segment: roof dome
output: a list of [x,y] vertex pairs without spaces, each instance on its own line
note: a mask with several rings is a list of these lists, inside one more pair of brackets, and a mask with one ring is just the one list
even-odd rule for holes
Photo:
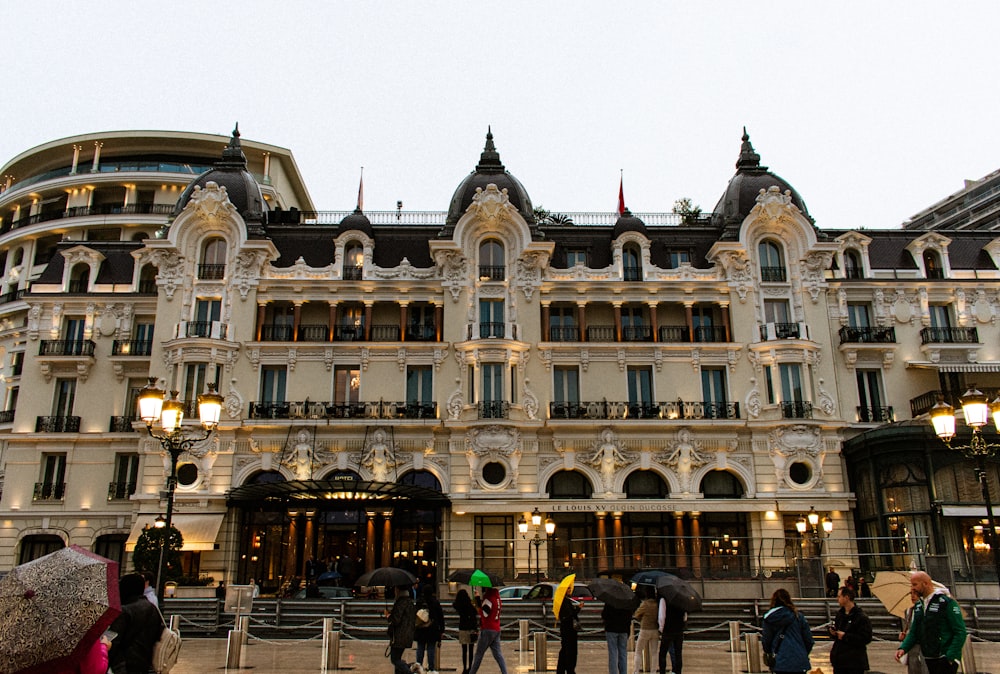
[[639,218],[635,216],[626,208],[616,222],[612,232],[612,240],[617,239],[622,233],[633,231],[647,235],[647,229],[645,223]]
[[223,150],[221,160],[216,162],[213,168],[200,175],[191,182],[180,196],[173,212],[173,217],[179,215],[187,205],[196,187],[204,188],[210,181],[226,188],[228,197],[248,226],[250,233],[263,233],[262,225],[264,217],[264,200],[257,181],[247,169],[247,161],[240,145],[238,123],[227,147]]
[[756,200],[761,190],[766,190],[776,185],[782,193],[789,190],[792,202],[811,221],[805,204],[798,192],[786,181],[768,170],[769,167],[760,165],[760,155],[755,152],[744,126],[740,156],[736,164],[737,171],[729,183],[726,190],[714,208],[714,218],[721,218],[721,223],[729,229],[734,226],[738,228],[756,204]]
[[508,172],[500,161],[499,155],[494,145],[491,130],[488,129],[485,146],[476,169],[460,183],[451,200],[445,226],[453,227],[471,204],[477,188],[485,188],[491,183],[496,184],[501,191],[506,189],[510,201],[529,224],[534,223],[533,208],[528,194],[521,182]]
[[374,232],[370,220],[364,214],[359,205],[353,213],[346,216],[340,221],[337,231],[338,236],[343,233],[349,231],[358,231],[362,232],[370,237],[374,237]]

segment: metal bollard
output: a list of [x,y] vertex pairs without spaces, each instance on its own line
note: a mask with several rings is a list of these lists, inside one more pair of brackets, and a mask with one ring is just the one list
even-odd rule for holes
[[529,621],[526,619],[521,619],[518,621],[519,635],[519,640],[518,638],[520,652],[523,654],[528,652],[530,647],[529,640]]
[[240,630],[231,630],[228,636],[226,665],[227,669],[237,669],[241,667],[241,663],[243,652],[245,633]]
[[326,616],[323,620],[323,643],[322,647],[323,659],[321,664],[321,668],[323,672],[339,669],[340,640],[341,634],[334,630],[334,619]]
[[974,655],[973,644],[971,637],[967,637],[966,641],[963,647],[963,651],[961,663],[961,671],[965,674],[977,674],[978,672]]
[[728,621],[729,630],[730,652],[735,653],[740,652],[741,648],[740,633],[740,623],[737,621]]
[[547,672],[547,636],[544,631],[534,632],[534,672]]
[[762,650],[760,640],[760,635],[755,633],[748,633],[744,635],[747,663],[747,672],[753,674],[762,673],[768,671],[763,667],[762,658]]

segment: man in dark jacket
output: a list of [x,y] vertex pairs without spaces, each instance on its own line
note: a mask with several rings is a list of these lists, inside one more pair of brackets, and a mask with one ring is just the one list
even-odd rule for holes
[[153,650],[161,635],[164,625],[162,618],[157,608],[144,597],[145,580],[141,574],[134,573],[123,576],[119,581],[119,588],[122,611],[109,628],[119,634],[113,641],[109,653],[109,667],[114,674],[147,674],[151,667]]
[[628,674],[628,636],[632,619],[632,608],[617,608],[606,603],[601,614],[606,634],[609,658],[609,674]]
[[829,631],[834,642],[830,654],[830,659],[835,674],[864,674],[869,668],[867,646],[872,640],[872,628],[869,618],[861,608],[855,604],[854,590],[845,586],[840,588],[837,598],[840,608]]
[[682,674],[682,656],[684,633],[687,617],[686,611],[667,603],[665,599],[661,598],[658,613],[658,624],[661,634],[658,658],[658,666],[659,674],[666,674],[666,657],[670,652],[671,660],[671,671],[675,674]]
[[911,574],[911,588],[921,596],[915,604],[910,628],[896,653],[897,661],[913,646],[919,643],[929,674],[953,674],[957,672],[967,634],[965,623],[958,605],[943,588],[935,586],[927,573],[918,571]]
[[410,674],[410,668],[402,659],[403,652],[408,648],[412,647],[415,633],[416,611],[414,602],[412,598],[410,586],[406,585],[395,588],[395,599],[391,611],[386,611],[385,615],[388,619],[390,640],[389,657],[396,674]]

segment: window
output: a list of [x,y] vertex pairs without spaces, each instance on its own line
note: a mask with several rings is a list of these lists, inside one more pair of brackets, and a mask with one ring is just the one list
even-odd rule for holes
[[578,249],[568,249],[566,255],[566,264],[569,269],[577,265],[588,266],[588,256],[586,250]]
[[267,365],[262,367],[261,374],[261,388],[260,401],[265,403],[278,402],[285,402],[287,370],[285,366],[277,365]]
[[927,250],[923,252],[923,257],[925,272],[925,277],[929,279],[944,279],[944,271],[940,259],[936,251]]
[[21,351],[16,351],[11,354],[11,375],[16,377],[21,375],[23,371],[23,368],[25,352]]
[[66,454],[43,454],[41,458],[41,481],[36,487],[33,500],[60,500],[64,497],[66,462]]
[[198,278],[205,280],[218,280],[223,278],[225,273],[226,253],[226,243],[224,239],[220,238],[211,238],[205,242],[202,252],[202,258],[198,270]]
[[891,421],[888,410],[885,406],[880,371],[872,369],[856,369],[856,377],[859,397],[858,420],[862,422],[881,421]]
[[221,299],[200,298],[196,300],[195,306],[194,321],[189,322],[187,336],[192,337],[211,337],[213,333],[213,323],[220,321],[221,315]]
[[701,371],[702,389],[702,399],[705,406],[705,418],[727,418],[727,408],[725,368],[704,367]]
[[655,416],[659,410],[654,408],[652,385],[652,369],[647,367],[628,367],[627,372],[627,379],[628,399],[630,414],[635,417]]
[[503,375],[504,365],[501,363],[483,363],[481,367],[482,386],[481,391],[480,400],[486,402],[494,402],[504,400],[504,388]]
[[364,339],[364,310],[362,306],[358,305],[349,305],[344,307],[340,311],[340,318],[336,331],[336,339],[339,341],[356,341]]
[[646,322],[645,315],[645,308],[640,306],[624,306],[621,311],[622,335],[622,341],[651,341],[652,337],[652,327]]
[[505,334],[504,300],[480,300],[480,338],[503,338]]
[[76,379],[60,378],[56,380],[54,401],[53,402],[52,415],[56,417],[68,417],[73,415],[75,397]]
[[788,324],[790,321],[790,312],[787,300],[764,300],[765,323],[782,324]]
[[577,367],[573,366],[557,366],[553,368],[553,401],[559,403],[566,403],[575,404],[580,402],[579,395],[579,371]]
[[116,499],[128,499],[136,490],[139,466],[139,454],[120,454],[116,456],[115,469],[115,478],[109,493],[109,500]]
[[140,272],[138,292],[148,294],[154,294],[157,292],[156,285],[156,267],[151,264],[143,266]]
[[429,364],[425,366],[408,366],[406,376],[406,400],[407,404],[429,404],[433,402],[433,383],[432,368]]
[[715,310],[712,306],[700,305],[696,305],[692,307],[691,319],[695,342],[710,342],[725,341],[725,337],[724,330],[716,330]]
[[576,311],[574,307],[561,306],[562,307],[552,307],[549,316],[549,337],[550,341],[579,341],[579,329],[577,325],[576,315]]
[[90,270],[89,265],[83,264],[75,264],[71,272],[69,281],[68,292],[73,293],[82,293],[87,292],[89,286]]
[[781,249],[777,243],[769,240],[764,240],[759,243],[758,248],[759,261],[762,281],[777,282],[784,282],[786,279],[786,271]]
[[20,541],[20,551],[18,559],[18,564],[23,564],[61,549],[66,546],[60,537],[53,535],[44,535],[38,534],[26,536]]
[[789,402],[800,402],[804,400],[802,383],[801,366],[798,364],[783,363],[779,365],[779,372],[781,384],[781,393],[782,401]]
[[848,319],[848,326],[856,328],[867,328],[871,326],[870,315],[870,306],[866,303],[848,303],[847,307]]
[[98,536],[94,545],[94,553],[98,555],[119,563],[120,569],[125,562],[125,547],[128,537],[126,534],[110,534],[106,535]]
[[650,470],[635,470],[627,476],[624,485],[624,490],[628,499],[659,499],[666,498],[669,492],[668,486],[661,476]]
[[408,340],[423,341],[432,341],[437,339],[437,332],[435,312],[435,307],[431,304],[411,304],[407,309],[407,330],[406,337]]
[[623,259],[623,268],[624,280],[629,281],[638,281],[642,280],[642,271],[639,247],[634,244],[627,244],[623,249],[622,253]]
[[207,389],[207,383],[217,383],[217,366],[213,364],[197,363],[190,363],[185,366],[184,383],[182,397],[187,406],[186,415],[193,418],[198,412],[196,401],[198,396],[204,393]]
[[67,342],[76,343],[83,341],[84,337],[85,319],[81,318],[67,318],[65,327],[64,338]]
[[505,254],[503,245],[498,240],[488,239],[481,243],[479,251],[479,273],[481,281],[502,281],[505,277]]
[[852,279],[858,279],[863,278],[863,268],[860,257],[857,251],[853,250],[846,250],[843,256],[844,262],[844,270],[845,278]]
[[12,412],[16,410],[19,393],[19,387],[15,386],[10,388],[5,409],[7,411]]
[[951,328],[951,314],[949,305],[932,304],[928,306],[931,327],[936,328]]
[[738,478],[730,472],[723,470],[713,470],[706,474],[702,481],[701,487],[701,491],[706,499],[711,498],[742,498],[744,494],[744,489]]
[[343,277],[347,280],[360,280],[363,274],[364,254],[363,248],[360,243],[353,241],[346,244],[343,267]]
[[334,402],[339,405],[354,403],[358,403],[360,399],[360,366],[336,366],[334,372]]
[[513,548],[509,543],[514,537],[514,520],[512,516],[506,515],[476,515],[475,520],[475,555],[474,566],[486,572],[491,572],[506,576],[512,576],[514,571]]
[[691,260],[690,250],[668,250],[668,268],[676,268],[684,264],[690,264]]

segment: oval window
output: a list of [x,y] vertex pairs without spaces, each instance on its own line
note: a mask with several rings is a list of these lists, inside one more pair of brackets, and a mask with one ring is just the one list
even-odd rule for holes
[[178,483],[183,486],[192,486],[198,479],[198,469],[196,465],[192,463],[186,463],[179,466],[177,470],[177,475]]
[[791,481],[798,485],[805,485],[812,479],[812,467],[808,463],[799,461],[791,464],[788,471],[788,474]]
[[502,463],[496,462],[490,462],[483,466],[482,473],[484,481],[491,485],[496,486],[502,484],[506,478],[507,474],[506,468]]

